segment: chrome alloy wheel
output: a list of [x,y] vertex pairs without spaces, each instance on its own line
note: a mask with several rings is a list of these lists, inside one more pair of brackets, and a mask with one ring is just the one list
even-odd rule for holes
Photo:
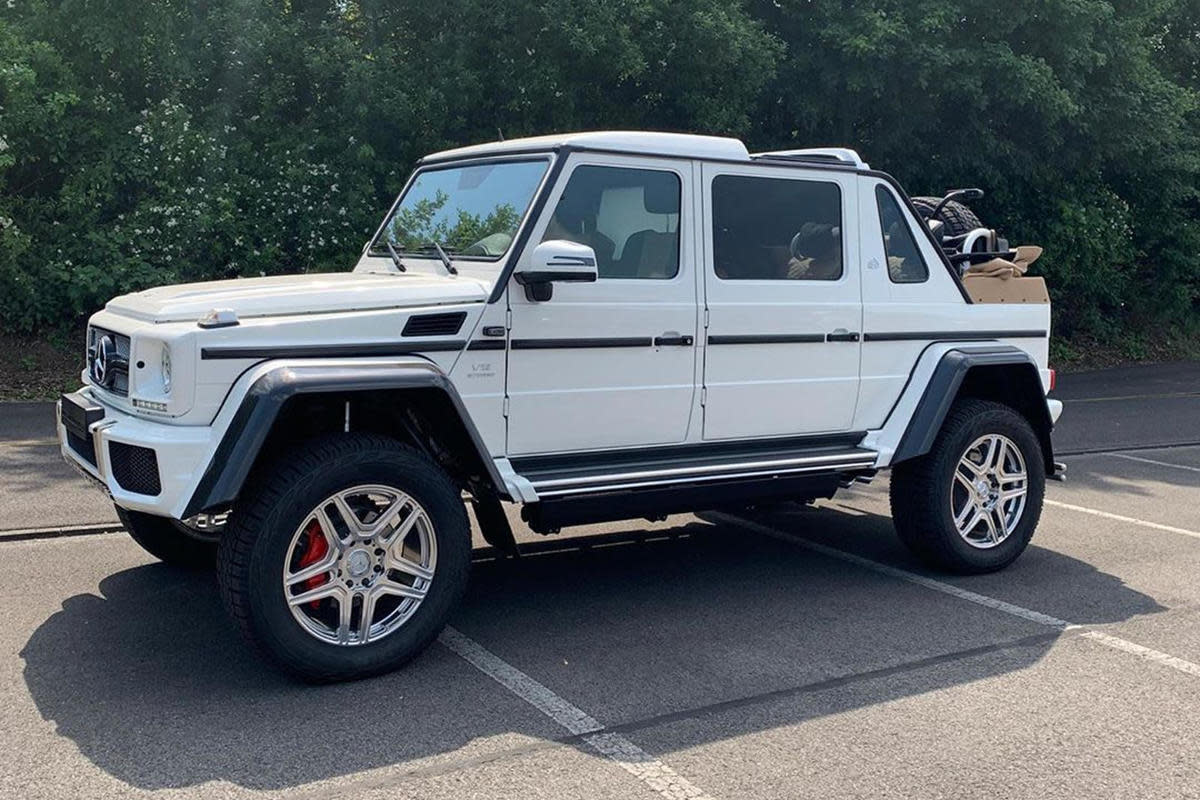
[[395,488],[379,485],[359,485],[334,494],[314,508],[293,535],[284,563],[283,590],[294,619],[311,635],[324,642],[348,646],[372,643],[396,631],[415,613],[429,590],[436,570],[437,551],[433,525],[427,512],[409,495]]
[[951,512],[957,533],[971,546],[981,549],[988,549],[1003,543],[1016,528],[1025,509],[1029,483],[1025,461],[1019,449],[1012,440],[1000,434],[990,434],[978,438],[968,447],[956,467],[950,493]]

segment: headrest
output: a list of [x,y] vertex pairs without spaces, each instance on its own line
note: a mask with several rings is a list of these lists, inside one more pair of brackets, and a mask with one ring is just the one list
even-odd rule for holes
[[647,213],[658,214],[675,214],[680,212],[680,195],[679,180],[672,174],[661,174],[649,179],[644,185],[644,205]]
[[840,239],[840,227],[831,225],[806,221],[802,226],[799,232],[795,234],[790,243],[790,251],[793,256],[798,258],[823,253]]

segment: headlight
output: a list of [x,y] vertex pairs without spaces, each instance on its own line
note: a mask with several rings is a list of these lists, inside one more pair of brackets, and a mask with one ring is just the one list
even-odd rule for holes
[[171,359],[169,346],[164,345],[161,352],[161,370],[163,390],[164,394],[169,394],[171,389]]

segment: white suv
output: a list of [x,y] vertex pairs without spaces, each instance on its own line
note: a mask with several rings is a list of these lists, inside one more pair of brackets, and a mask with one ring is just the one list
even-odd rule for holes
[[735,139],[673,134],[604,132],[507,141],[442,152],[422,160],[352,272],[247,279],[157,288],[115,299],[89,321],[86,386],[60,400],[59,431],[64,456],[105,488],[132,537],[158,558],[177,564],[217,564],[223,597],[239,626],[274,663],[311,681],[354,678],[396,668],[433,640],[464,590],[471,557],[467,497],[486,540],[504,551],[518,550],[501,502],[518,503],[530,528],[548,534],[568,525],[780,500],[813,500],[889,467],[896,529],[910,548],[941,568],[972,573],[1004,567],[1024,550],[1039,519],[1046,475],[1055,475],[1049,433],[1062,405],[1047,398],[1048,302],[974,302],[941,238],[888,175],[873,171],[848,149],[750,153]]

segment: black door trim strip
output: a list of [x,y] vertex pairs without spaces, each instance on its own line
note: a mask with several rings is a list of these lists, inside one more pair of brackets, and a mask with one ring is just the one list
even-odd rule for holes
[[500,339],[492,339],[490,340],[484,339],[482,340],[474,340],[469,343],[467,349],[471,351],[497,351],[506,349],[506,342]]
[[431,352],[447,352],[461,350],[467,346],[466,340],[433,340],[422,342],[353,343],[332,345],[269,346],[259,347],[206,347],[201,349],[201,358],[205,360],[224,359],[253,359],[357,357],[410,355]]
[[650,347],[653,343],[652,337],[627,337],[625,338],[553,338],[515,339],[511,340],[511,346],[513,350],[526,349],[566,349]]
[[871,332],[863,334],[863,341],[975,341],[997,339],[1028,338],[1045,338],[1049,335],[1047,330],[995,330],[991,331],[973,331],[969,332],[955,331],[884,332]]
[[762,344],[803,343],[823,343],[826,338],[825,334],[758,334],[736,335],[708,335],[707,340],[708,345],[739,345]]

